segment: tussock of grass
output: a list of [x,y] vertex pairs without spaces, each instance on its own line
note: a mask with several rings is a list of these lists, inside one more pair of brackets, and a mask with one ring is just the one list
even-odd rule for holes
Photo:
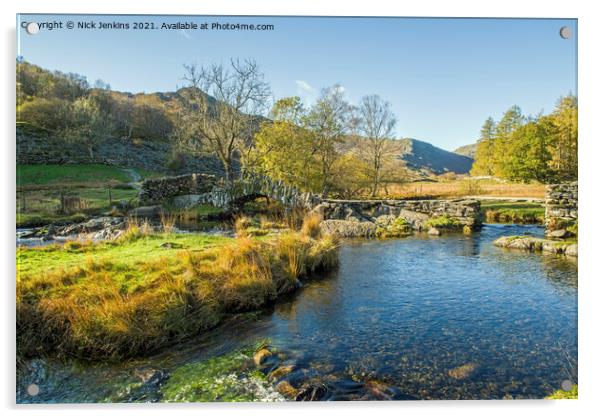
[[568,232],[569,232],[576,237],[578,236],[578,221],[575,221],[574,223],[570,225],[566,228]]
[[[302,232],[290,232],[270,240],[263,240],[241,237],[216,247],[208,248],[204,245],[188,245],[179,250],[163,250],[156,234],[144,235],[133,222],[130,232],[116,242],[83,246],[75,244],[38,250],[23,249],[17,283],[17,345],[19,355],[26,357],[49,354],[94,359],[131,357],[148,353],[213,327],[228,313],[255,309],[294,289],[298,281],[316,271],[333,268],[337,261],[337,242],[328,236],[309,236]],[[52,269],[39,264],[36,270],[28,270],[27,263],[40,263],[40,257],[51,260]],[[56,262],[62,257],[78,257],[86,261],[72,265]],[[128,256],[133,248],[148,252],[142,257]],[[194,237],[182,238],[192,243]],[[175,241],[174,236],[163,236]],[[120,255],[109,259],[110,254]]]
[[127,227],[123,233],[119,237],[118,242],[131,242],[143,237],[150,235],[154,232],[152,227],[146,218],[143,222],[139,222],[136,218],[128,218]]
[[411,234],[411,227],[405,218],[396,218],[391,224],[384,226],[378,226],[376,232],[376,236],[380,238],[397,238],[406,236]]
[[164,233],[171,233],[174,231],[176,220],[176,215],[170,214],[169,214],[162,212],[161,215],[161,221],[162,229]]
[[426,222],[426,226],[435,228],[444,229],[450,229],[459,228],[463,225],[459,221],[447,215],[444,215],[436,217],[430,219]]
[[246,237],[247,235],[247,229],[251,227],[253,224],[252,219],[249,217],[243,215],[241,216],[237,216],[234,220],[234,229],[237,237]]
[[70,240],[64,243],[63,247],[65,250],[72,251],[78,251],[83,249],[88,248],[93,245],[93,241],[88,239],[89,240]]
[[304,218],[301,229],[301,233],[307,236],[314,238],[320,236],[321,232],[320,224],[322,221],[322,217],[319,213],[316,212],[307,214]]

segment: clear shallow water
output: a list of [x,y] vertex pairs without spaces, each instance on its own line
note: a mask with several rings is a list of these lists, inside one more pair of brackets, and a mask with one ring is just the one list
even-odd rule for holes
[[[18,377],[19,402],[94,401],[110,398],[142,368],[151,367],[166,370],[221,354],[264,339],[290,356],[297,366],[297,375],[314,376],[333,381],[337,379],[361,381],[377,380],[395,388],[402,398],[437,399],[541,398],[559,388],[564,379],[577,380],[577,261],[562,256],[517,252],[494,247],[492,243],[498,236],[524,234],[541,235],[544,230],[536,226],[486,225],[481,232],[468,236],[452,234],[435,237],[423,235],[397,240],[348,241],[341,248],[339,269],[324,279],[310,282],[300,291],[255,318],[223,326],[204,337],[169,349],[154,357],[116,365],[84,365],[48,363],[44,368]],[[469,363],[475,370],[461,380],[450,375],[450,370]],[[34,381],[40,382],[41,393],[34,399],[24,394],[23,387]]]

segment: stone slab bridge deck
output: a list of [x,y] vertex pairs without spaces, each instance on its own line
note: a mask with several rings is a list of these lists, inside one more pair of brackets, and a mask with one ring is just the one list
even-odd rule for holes
[[424,229],[427,221],[433,217],[446,216],[455,220],[458,224],[472,228],[480,226],[480,201],[473,199],[435,200],[352,200],[324,199],[317,195],[301,191],[280,181],[256,174],[243,176],[242,180],[229,187],[215,177],[202,174],[191,174],[179,176],[147,180],[142,183],[139,197],[141,204],[145,205],[169,202],[178,207],[184,209],[200,204],[207,204],[233,211],[241,208],[244,203],[260,197],[266,197],[277,201],[290,208],[299,208],[320,213],[324,222],[331,221],[342,227],[341,221],[354,224],[349,226],[362,231],[350,236],[371,235],[377,224],[390,222],[400,217],[406,220],[414,230]]

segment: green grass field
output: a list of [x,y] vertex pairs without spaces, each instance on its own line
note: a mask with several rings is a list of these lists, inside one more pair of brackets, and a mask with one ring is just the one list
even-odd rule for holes
[[126,183],[131,181],[129,176],[122,168],[111,166],[96,164],[51,165],[21,165],[17,166],[17,188],[62,184],[62,185],[86,183],[95,183],[108,185],[112,182],[117,183]]
[[[130,266],[133,272],[143,274],[134,268],[137,264],[163,256],[170,256],[179,251],[186,250],[196,251],[208,248],[218,244],[223,244],[231,240],[230,238],[200,234],[163,234],[159,235],[150,235],[125,244],[121,244],[110,241],[93,245],[85,245],[79,246],[75,245],[71,248],[58,245],[36,248],[20,248],[17,254],[17,274],[25,274],[32,275],[59,268],[68,268],[85,264],[86,260],[92,256],[96,259],[108,259],[115,263],[121,263]],[[173,243],[172,248],[164,248],[160,245],[167,242]]]
[[[58,221],[69,221],[81,219],[88,215],[93,215],[108,211],[119,201],[124,201],[128,202],[137,197],[138,191],[128,184],[132,180],[131,173],[120,167],[96,164],[76,164],[72,165],[17,165],[17,186],[16,202],[17,210],[16,221],[17,227],[38,226]],[[60,212],[60,201],[61,195],[78,195],[82,202],[81,208],[69,213]],[[162,174],[139,169],[134,169],[141,178],[157,177]]]
[[498,222],[507,223],[513,222],[520,223],[543,223],[545,213],[545,209],[542,204],[538,203],[524,202],[496,201],[481,201],[481,208],[485,216],[485,221],[493,223]]

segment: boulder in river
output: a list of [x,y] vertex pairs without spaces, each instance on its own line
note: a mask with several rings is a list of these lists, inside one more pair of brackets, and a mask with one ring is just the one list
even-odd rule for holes
[[570,233],[565,229],[557,229],[559,230],[554,230],[547,233],[547,236],[551,238],[558,239],[566,238],[570,236]]
[[577,257],[578,255],[578,245],[576,244],[572,244],[567,246],[564,253],[568,256]]

